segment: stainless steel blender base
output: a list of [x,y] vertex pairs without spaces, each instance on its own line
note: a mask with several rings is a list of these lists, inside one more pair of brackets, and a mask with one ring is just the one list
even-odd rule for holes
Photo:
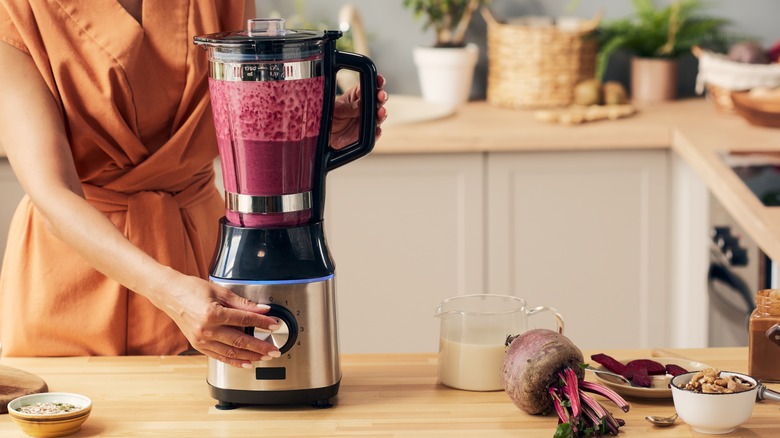
[[268,314],[280,320],[283,328],[273,333],[249,327],[246,332],[276,345],[282,353],[281,358],[255,362],[251,369],[236,368],[210,358],[208,364],[208,380],[211,396],[219,401],[218,407],[229,408],[234,404],[269,404],[312,403],[316,405],[329,405],[329,399],[336,396],[341,378],[336,317],[334,278],[329,277],[312,281],[264,282],[211,279],[214,283],[224,286],[254,302],[268,304],[272,307]]

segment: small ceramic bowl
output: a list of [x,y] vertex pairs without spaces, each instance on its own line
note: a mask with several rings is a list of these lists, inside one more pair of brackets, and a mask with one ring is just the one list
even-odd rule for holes
[[674,377],[671,381],[671,387],[673,400],[676,411],[681,419],[697,432],[709,434],[723,434],[731,432],[750,418],[756,401],[759,384],[755,379],[744,374],[722,371],[721,376],[727,376],[732,375],[752,384],[752,388],[746,391],[734,393],[704,393],[683,389],[696,372],[691,372]]
[[[63,437],[78,432],[91,413],[92,403],[89,398],[78,394],[59,392],[48,392],[27,395],[16,398],[8,404],[8,412],[13,421],[17,423],[27,435],[34,437]],[[23,412],[24,407],[38,404],[52,403],[69,404],[78,408],[69,412],[53,413],[27,413]]]

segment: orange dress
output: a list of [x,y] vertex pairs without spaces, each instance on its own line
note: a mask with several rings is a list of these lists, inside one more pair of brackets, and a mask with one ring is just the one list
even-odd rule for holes
[[[208,65],[205,53],[192,43],[195,35],[242,28],[243,0],[144,0],[141,25],[116,1],[72,0],[0,0],[0,40],[28,53],[38,67],[62,113],[76,167],[88,201],[107,216],[134,243],[162,263],[188,274],[205,277],[216,240],[217,222],[225,208],[215,185],[212,164],[217,152],[207,84]],[[189,348],[187,340],[169,317],[140,295],[133,293],[95,270],[63,242],[47,231],[42,215],[25,196],[12,219],[0,280],[0,340],[3,356],[42,356],[176,354]]]

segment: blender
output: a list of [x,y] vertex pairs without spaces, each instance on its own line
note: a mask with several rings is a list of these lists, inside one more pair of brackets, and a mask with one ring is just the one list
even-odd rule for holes
[[[307,403],[326,408],[337,394],[341,378],[336,312],[334,265],[326,244],[323,228],[326,173],[367,154],[373,149],[376,131],[376,66],[365,56],[336,50],[336,41],[342,34],[338,31],[287,30],[284,19],[250,19],[246,30],[196,36],[193,41],[207,50],[209,65],[209,86],[225,190],[226,213],[219,223],[219,239],[210,268],[210,280],[256,303],[268,304],[271,308],[267,315],[278,319],[282,328],[273,332],[253,327],[243,327],[246,333],[276,345],[282,354],[280,358],[255,362],[250,369],[240,369],[208,358],[208,380],[211,396],[218,401],[217,408],[230,409],[243,404],[274,404]],[[338,151],[329,145],[336,90],[336,72],[342,69],[356,71],[360,76],[361,123],[357,142]]]

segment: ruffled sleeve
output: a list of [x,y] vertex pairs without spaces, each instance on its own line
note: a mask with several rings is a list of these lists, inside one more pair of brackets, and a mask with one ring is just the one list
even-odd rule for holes
[[10,12],[8,4],[3,0],[0,4],[0,41],[11,45],[29,54],[29,51],[20,33],[16,22]]

